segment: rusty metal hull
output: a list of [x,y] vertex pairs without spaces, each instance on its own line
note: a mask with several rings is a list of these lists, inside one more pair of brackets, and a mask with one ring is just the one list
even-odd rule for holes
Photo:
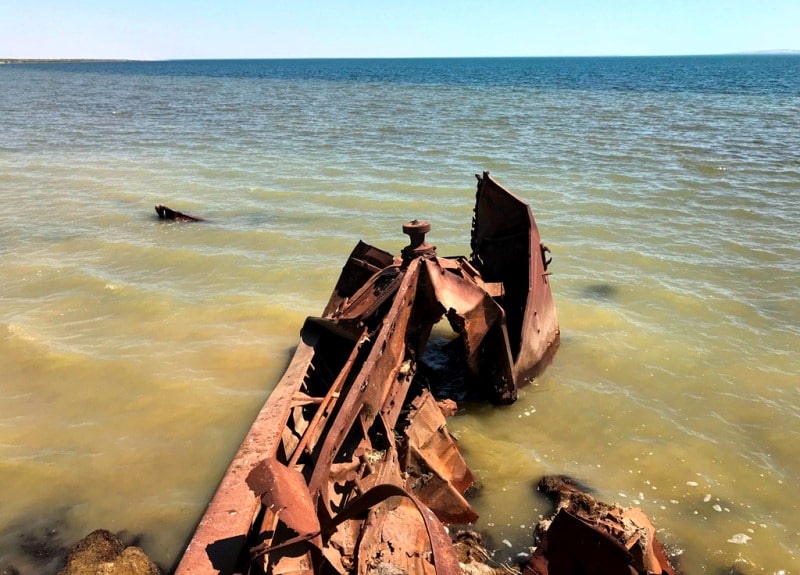
[[417,375],[434,324],[447,318],[475,394],[503,404],[516,399],[516,390],[545,362],[558,343],[558,329],[542,247],[530,208],[485,174],[479,178],[470,257],[440,258],[424,240],[428,222],[411,221],[404,226],[412,241],[399,257],[359,242],[349,257],[322,316],[306,319],[294,357],[242,443],[177,567],[177,575],[215,573],[364,573],[375,570],[446,574],[461,572],[444,523],[472,523],[477,517],[464,495],[475,481],[446,427],[444,409]]
[[501,304],[506,313],[510,347],[513,358],[514,377],[518,386],[532,378],[545,367],[557,348],[560,333],[549,280],[549,249],[542,243],[536,223],[529,205],[496,182],[487,172],[479,177],[471,244],[472,252],[471,261],[486,282],[501,282],[505,289]]

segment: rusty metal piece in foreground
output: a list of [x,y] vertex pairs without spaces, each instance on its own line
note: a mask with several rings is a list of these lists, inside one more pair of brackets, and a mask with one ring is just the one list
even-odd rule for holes
[[539,522],[537,526],[538,544],[532,556],[522,571],[522,575],[572,575],[576,573],[594,573],[608,575],[628,575],[635,573],[658,575],[677,575],[678,571],[671,565],[663,546],[656,537],[656,529],[639,507],[623,508],[597,500],[573,484],[570,479],[562,476],[546,476],[539,481],[538,489],[548,495],[556,504],[554,515]]
[[485,174],[479,177],[469,257],[440,258],[424,238],[431,225],[414,219],[403,226],[411,241],[398,258],[360,241],[349,256],[322,316],[306,319],[294,358],[257,417],[216,492],[176,570],[177,575],[223,573],[422,573],[444,575],[461,573],[445,523],[472,523],[478,517],[464,495],[475,481],[447,428],[443,412],[434,396],[443,394],[424,358],[434,325],[446,317],[455,335],[446,347],[458,360],[468,394],[502,404],[516,400],[517,388],[545,366],[558,344],[559,331],[549,283],[545,253],[529,206]]

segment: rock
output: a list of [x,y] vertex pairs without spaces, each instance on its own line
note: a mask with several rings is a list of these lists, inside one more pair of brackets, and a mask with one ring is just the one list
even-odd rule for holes
[[453,543],[458,559],[460,568],[463,575],[504,575],[508,572],[502,566],[493,560],[483,545],[482,539],[480,534],[471,530],[462,530],[457,533]]
[[96,530],[72,546],[67,554],[66,565],[59,571],[57,575],[161,575],[161,571],[156,564],[152,562],[140,548],[131,546],[127,548],[117,536],[106,530]]

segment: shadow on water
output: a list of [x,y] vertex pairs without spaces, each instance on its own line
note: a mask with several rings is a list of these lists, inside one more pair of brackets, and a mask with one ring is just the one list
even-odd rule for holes
[[619,290],[614,285],[603,283],[591,284],[584,287],[581,291],[583,297],[598,300],[609,301],[615,299]]

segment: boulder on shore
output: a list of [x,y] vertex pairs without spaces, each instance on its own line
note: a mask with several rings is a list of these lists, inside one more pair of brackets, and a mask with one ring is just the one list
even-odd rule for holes
[[118,537],[109,531],[100,529],[93,532],[72,546],[68,552],[65,566],[59,571],[57,575],[162,575],[161,570],[140,548],[133,546],[126,547]]

